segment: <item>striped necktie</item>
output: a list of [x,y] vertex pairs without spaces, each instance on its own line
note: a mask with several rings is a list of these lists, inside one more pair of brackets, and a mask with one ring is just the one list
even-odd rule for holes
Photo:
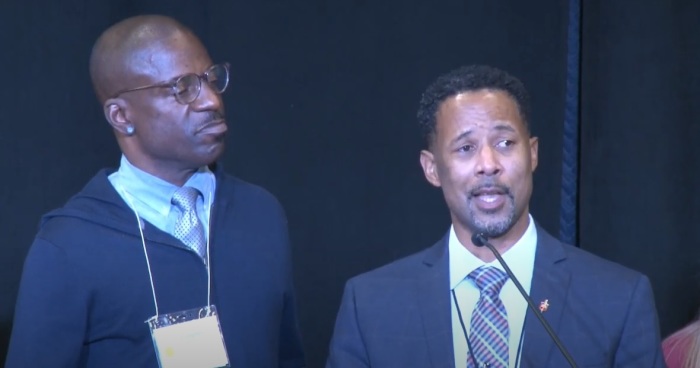
[[506,308],[499,296],[501,288],[509,278],[506,273],[497,268],[488,266],[482,266],[470,273],[467,277],[473,280],[480,291],[480,297],[472,314],[471,323],[471,333],[469,339],[473,355],[467,358],[468,368],[479,368],[483,367],[496,368],[507,368],[509,363],[509,331]]

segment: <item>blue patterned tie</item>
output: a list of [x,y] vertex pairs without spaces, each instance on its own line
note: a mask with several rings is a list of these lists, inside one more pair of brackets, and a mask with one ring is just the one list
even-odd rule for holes
[[172,198],[172,204],[176,206],[181,211],[181,215],[177,221],[174,228],[174,236],[182,241],[186,245],[192,249],[204,260],[206,260],[206,243],[204,235],[204,229],[196,213],[196,201],[201,192],[192,187],[180,187],[174,194]]
[[509,363],[509,330],[506,310],[499,296],[500,290],[508,279],[507,274],[496,267],[482,266],[470,273],[467,277],[473,280],[480,291],[480,297],[472,314],[471,325],[471,331],[469,339],[474,355],[467,358],[469,368],[479,368],[485,366],[492,368],[507,368]]

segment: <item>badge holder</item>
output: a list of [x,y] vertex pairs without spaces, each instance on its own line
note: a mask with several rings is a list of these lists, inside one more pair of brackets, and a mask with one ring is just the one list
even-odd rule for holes
[[197,308],[184,311],[155,316],[146,321],[150,329],[160,368],[188,368],[192,367],[209,368],[230,367],[226,350],[215,306],[211,305],[207,307]]

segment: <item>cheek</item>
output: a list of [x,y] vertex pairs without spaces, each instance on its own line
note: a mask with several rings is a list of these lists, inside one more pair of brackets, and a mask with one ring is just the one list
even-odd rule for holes
[[438,168],[444,176],[454,181],[461,181],[473,176],[474,170],[474,164],[471,159],[455,156],[454,156],[441,160],[438,164]]
[[453,165],[442,168],[441,181],[446,196],[458,199],[462,199],[466,197],[469,190],[473,184],[473,175],[467,165]]
[[519,151],[512,156],[507,158],[504,162],[504,167],[514,176],[521,178],[532,174],[532,163],[529,150],[525,150]]
[[511,182],[511,188],[514,192],[517,200],[522,200],[527,201],[530,193],[532,189],[532,171],[528,162],[524,161],[519,165],[512,167],[511,171],[512,175],[510,175],[509,179]]
[[182,139],[192,134],[193,128],[186,116],[175,111],[168,114],[162,114],[158,120],[161,132],[170,137]]

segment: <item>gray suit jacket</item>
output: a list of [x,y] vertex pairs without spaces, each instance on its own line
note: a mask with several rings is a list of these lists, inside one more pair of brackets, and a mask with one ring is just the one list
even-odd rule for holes
[[[530,297],[537,303],[548,298],[550,305],[544,316],[570,353],[579,367],[627,367],[632,368],[665,367],[661,350],[658,324],[651,286],[646,276],[559,241],[538,226],[538,239]],[[326,368],[393,367],[454,368],[449,285],[448,235],[428,249],[351,279],[347,282],[336,323]],[[534,314],[528,310],[525,325],[521,367],[569,367],[567,362]]]

